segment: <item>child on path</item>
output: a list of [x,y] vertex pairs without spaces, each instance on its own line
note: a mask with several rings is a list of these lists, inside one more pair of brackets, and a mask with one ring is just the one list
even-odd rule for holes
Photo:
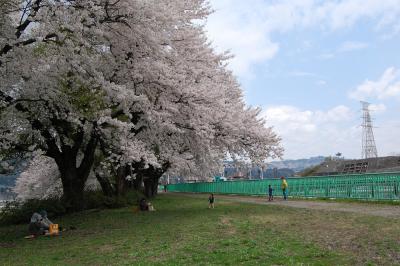
[[209,203],[208,209],[209,208],[214,208],[214,195],[212,194],[211,193],[208,199]]
[[288,184],[284,176],[282,176],[281,179],[282,181],[281,186],[283,194],[284,200],[287,200],[287,192]]
[[268,190],[268,194],[269,196],[268,201],[273,201],[273,190],[271,186],[272,185],[269,185]]

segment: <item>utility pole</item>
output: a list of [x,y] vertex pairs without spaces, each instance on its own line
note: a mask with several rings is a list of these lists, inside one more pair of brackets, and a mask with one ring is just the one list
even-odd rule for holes
[[361,101],[363,113],[362,120],[363,118],[362,131],[362,153],[361,158],[364,159],[370,158],[374,158],[378,157],[377,150],[374,138],[372,122],[371,117],[369,111],[369,107],[370,103],[362,101]]

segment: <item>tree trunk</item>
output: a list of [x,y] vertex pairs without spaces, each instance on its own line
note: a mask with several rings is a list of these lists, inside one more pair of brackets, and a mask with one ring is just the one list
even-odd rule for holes
[[152,189],[153,185],[152,186],[153,179],[150,177],[146,177],[148,178],[144,178],[144,193],[147,198],[149,198],[153,197]]
[[132,164],[132,168],[135,174],[136,174],[136,178],[133,185],[136,190],[139,190],[143,181],[144,186],[144,193],[147,198],[150,198],[156,196],[158,188],[158,182],[161,176],[167,171],[170,166],[170,162],[166,162],[160,167],[156,168],[151,165],[145,168],[145,164],[142,162],[137,162]]
[[[84,194],[84,187],[92,167],[94,160],[94,155],[98,139],[94,131],[84,151],[82,160],[78,168],[77,165],[77,161],[78,151],[81,144],[80,141],[75,142],[74,146],[72,147],[64,145],[61,147],[61,151],[55,151],[52,155],[55,160],[61,175],[61,179],[63,187],[63,199],[67,211],[77,211],[85,209]],[[54,150],[59,148],[53,147]]]
[[158,187],[158,183],[160,176],[158,175],[153,175],[144,179],[145,196],[148,198],[151,198],[156,196],[157,195]]
[[63,197],[63,201],[67,210],[70,211],[79,211],[84,209],[85,207],[84,194],[84,183],[78,180],[68,180],[70,181],[63,182],[63,193],[64,191]]
[[143,187],[142,184],[143,180],[143,176],[141,174],[137,174],[136,177],[136,179],[134,179],[133,184],[133,186],[134,190],[139,191],[141,191]]
[[129,165],[124,165],[126,166],[122,166],[117,169],[116,186],[116,192],[117,196],[120,196],[125,194],[127,190],[129,182],[126,179],[127,176],[129,172]]
[[85,206],[84,205],[84,187],[86,179],[79,177],[75,167],[63,167],[63,170],[59,172],[61,172],[61,177],[63,188],[63,195],[62,199],[66,207],[67,211],[76,211],[83,210]]
[[161,176],[158,176],[154,178],[153,183],[152,191],[153,193],[153,197],[155,197],[158,193],[158,185],[160,177]]
[[108,178],[100,175],[101,174],[96,173],[96,178],[100,184],[102,191],[105,196],[109,196],[109,197],[113,196],[115,192],[111,184],[111,183]]

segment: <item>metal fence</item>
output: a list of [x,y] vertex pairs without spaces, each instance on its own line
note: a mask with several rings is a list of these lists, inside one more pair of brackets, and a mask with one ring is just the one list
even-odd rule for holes
[[[400,172],[394,173],[381,173],[359,174],[328,176],[322,176],[298,178],[287,178],[289,196],[300,197],[335,198],[354,199],[387,200],[396,200],[400,199],[399,188],[400,190]],[[213,182],[187,183],[171,184],[167,186],[168,191],[175,192],[217,193],[224,194],[261,195],[266,195],[269,184],[274,190],[274,195],[278,196],[282,195],[280,179],[265,179],[263,180],[251,180],[235,181]]]

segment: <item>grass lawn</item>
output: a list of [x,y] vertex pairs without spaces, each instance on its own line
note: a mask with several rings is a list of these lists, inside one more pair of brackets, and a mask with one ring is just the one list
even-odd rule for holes
[[347,213],[299,209],[278,206],[250,204],[226,201],[216,201],[216,209],[207,209],[207,194],[204,199],[184,197],[177,195],[161,195],[153,202],[157,212],[134,213],[131,208],[84,212],[63,217],[54,221],[66,227],[74,226],[78,229],[65,232],[59,237],[43,237],[33,240],[22,239],[26,233],[26,225],[0,227],[0,265],[83,265],[214,265],[356,265],[390,265],[400,264],[400,219],[378,217]]

